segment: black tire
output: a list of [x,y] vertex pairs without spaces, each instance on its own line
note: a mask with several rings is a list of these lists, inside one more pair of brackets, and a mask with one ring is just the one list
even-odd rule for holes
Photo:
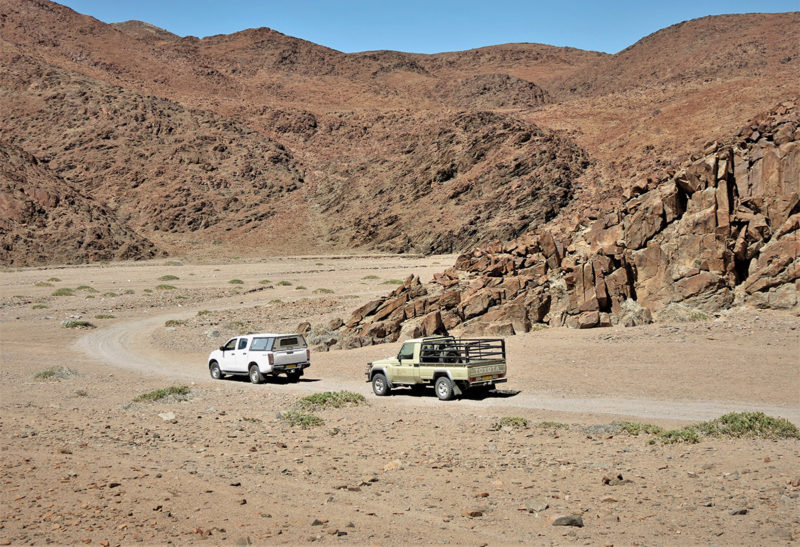
[[385,396],[389,394],[391,390],[387,379],[385,375],[381,373],[378,373],[373,376],[372,382],[373,392],[378,396]]
[[440,400],[447,401],[453,399],[454,395],[453,383],[450,379],[445,376],[441,376],[436,380],[435,385],[435,391],[437,396]]
[[249,367],[249,376],[251,383],[256,384],[260,384],[264,382],[264,378],[259,369],[257,365],[254,364]]
[[448,351],[443,358],[444,363],[461,363],[461,359],[459,353],[455,351]]
[[224,376],[217,362],[218,361],[213,360],[209,365],[209,369],[212,379],[219,380],[225,377]]
[[292,371],[287,371],[287,377],[289,381],[294,383],[299,382],[301,374],[301,370],[290,370]]

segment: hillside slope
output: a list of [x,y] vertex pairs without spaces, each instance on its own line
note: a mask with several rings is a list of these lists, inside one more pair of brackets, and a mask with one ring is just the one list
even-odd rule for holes
[[381,51],[346,54],[264,28],[204,38],[179,37],[138,20],[109,25],[46,0],[0,1],[0,129],[7,141],[40,159],[56,175],[115,213],[117,220],[168,253],[241,254],[332,252],[349,248],[423,253],[461,251],[496,238],[515,238],[557,217],[590,210],[635,188],[653,189],[653,173],[676,166],[686,157],[736,131],[742,121],[800,92],[798,14],[717,16],[691,21],[659,31],[616,55],[534,44],[509,44],[431,55]]

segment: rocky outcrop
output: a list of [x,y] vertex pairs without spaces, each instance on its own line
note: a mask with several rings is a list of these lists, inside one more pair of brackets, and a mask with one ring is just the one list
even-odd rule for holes
[[[731,142],[710,145],[704,153],[663,174],[657,182],[634,189],[621,206],[610,208],[601,217],[587,218],[569,230],[557,221],[505,243],[496,242],[460,255],[453,267],[436,276],[427,288],[412,277],[372,311],[354,314],[347,326],[367,343],[395,340],[406,322],[439,312],[444,328],[480,334],[511,334],[528,331],[537,323],[580,328],[649,322],[661,312],[676,307],[711,312],[739,303],[785,308],[797,306],[800,283],[800,121],[797,101],[785,103],[762,119],[745,126]],[[394,315],[376,313],[397,303]],[[380,336],[375,336],[375,325],[381,324]]]

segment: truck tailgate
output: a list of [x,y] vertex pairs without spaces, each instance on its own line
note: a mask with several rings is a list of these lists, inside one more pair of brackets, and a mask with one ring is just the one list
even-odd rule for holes
[[277,350],[273,352],[274,356],[274,365],[283,367],[308,362],[306,348],[301,349],[287,350]]
[[468,364],[468,374],[471,381],[490,380],[506,373],[506,365],[505,361],[500,361],[492,363]]

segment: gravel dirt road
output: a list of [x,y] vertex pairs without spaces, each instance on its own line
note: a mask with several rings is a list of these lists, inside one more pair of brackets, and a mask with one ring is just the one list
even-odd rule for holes
[[[366,361],[397,352],[398,344],[312,354],[312,367],[298,385],[275,379],[258,386],[239,379],[210,380],[206,354],[238,329],[291,330],[303,319],[320,326],[391,289],[391,282],[414,272],[426,281],[453,257],[310,257],[194,264],[165,261],[0,272],[0,448],[5,469],[0,496],[0,544],[256,543],[576,543],[728,543],[789,544],[800,538],[798,440],[704,438],[697,444],[664,444],[652,435],[629,436],[610,423],[622,419],[674,427],[736,411],[754,410],[800,422],[800,320],[796,313],[738,309],[702,321],[586,331],[547,329],[507,339],[510,381],[497,393],[442,403],[431,392],[421,395],[398,389],[391,397],[376,398],[362,377]],[[279,419],[310,392],[352,390],[365,396],[364,406],[315,409],[323,424],[306,430]],[[135,396],[178,384],[189,387],[189,397],[134,403]],[[561,516],[581,517],[582,526],[553,526]],[[527,427],[495,426],[505,418],[524,418]],[[91,322],[96,328],[64,328],[66,320]],[[37,378],[52,368],[65,377]],[[52,296],[67,287],[74,296]]]

